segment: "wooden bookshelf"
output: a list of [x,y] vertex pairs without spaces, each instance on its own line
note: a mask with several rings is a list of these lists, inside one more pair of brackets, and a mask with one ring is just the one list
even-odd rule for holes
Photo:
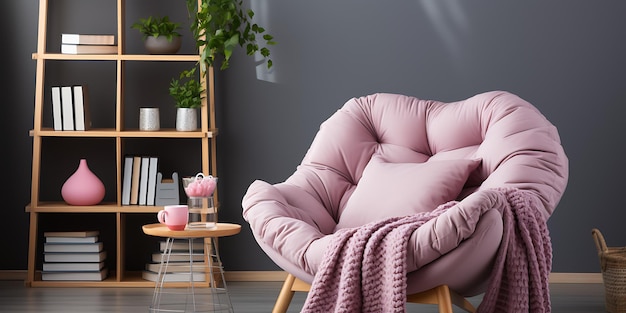
[[[26,285],[34,287],[141,287],[154,286],[154,282],[142,279],[140,272],[127,270],[125,247],[127,240],[126,220],[132,214],[154,214],[164,207],[156,206],[121,206],[121,191],[126,140],[140,139],[197,140],[201,148],[200,164],[196,165],[202,172],[217,176],[215,137],[218,133],[215,127],[214,74],[211,67],[201,81],[207,92],[200,109],[199,130],[189,132],[179,132],[174,129],[162,129],[158,131],[141,131],[129,128],[124,123],[125,65],[131,62],[188,62],[192,64],[200,59],[198,55],[165,55],[125,54],[125,38],[128,28],[125,24],[125,0],[106,0],[117,5],[117,40],[118,52],[114,54],[96,55],[64,54],[46,51],[46,44],[48,37],[49,0],[39,0],[39,9],[37,51],[31,55],[36,62],[36,75],[33,128],[29,133],[33,141],[31,198],[25,209],[29,216],[29,241]],[[41,270],[37,264],[43,253],[40,248],[43,235],[40,230],[40,214],[92,214],[94,213],[111,214],[114,221],[105,227],[115,234],[114,268],[110,268],[109,277],[102,281],[41,281]],[[56,131],[44,125],[48,117],[44,115],[44,108],[52,103],[44,103],[46,64],[50,61],[60,61],[67,62],[80,61],[108,62],[116,64],[115,89],[110,91],[115,94],[115,127],[111,128],[93,128],[86,131]],[[117,201],[102,203],[92,206],[70,206],[62,201],[49,201],[41,199],[42,169],[42,157],[44,150],[50,148],[42,144],[43,139],[54,137],[60,141],[78,138],[83,140],[108,139],[112,141],[115,169],[115,186],[107,186],[107,190],[115,190]],[[185,6],[184,2],[178,3],[171,4]],[[216,193],[215,199],[217,207],[218,200]]]

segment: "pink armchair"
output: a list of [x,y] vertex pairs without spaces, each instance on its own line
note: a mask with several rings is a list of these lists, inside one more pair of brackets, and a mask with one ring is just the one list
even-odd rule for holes
[[488,287],[493,265],[503,237],[503,219],[501,210],[490,209],[503,204],[488,191],[506,189],[522,190],[531,196],[539,223],[545,223],[559,202],[568,181],[568,160],[561,145],[557,129],[531,104],[508,92],[494,91],[476,95],[466,100],[449,103],[420,99],[402,95],[381,93],[352,99],[322,124],[303,160],[294,173],[283,182],[272,184],[259,180],[252,182],[242,201],[244,219],[249,223],[256,241],[272,260],[289,274],[273,312],[286,312],[294,291],[308,291],[324,261],[324,254],[338,232],[357,228],[391,218],[431,213],[447,203],[456,207],[454,211],[424,219],[423,224],[410,233],[406,247],[406,300],[425,303],[439,303],[441,312],[452,312],[452,302],[470,313],[476,309],[463,298],[484,293]]

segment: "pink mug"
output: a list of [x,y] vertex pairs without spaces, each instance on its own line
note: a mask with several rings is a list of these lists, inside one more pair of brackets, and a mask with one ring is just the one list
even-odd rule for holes
[[166,205],[163,210],[160,210],[157,215],[158,221],[161,223],[166,225],[170,230],[174,230],[179,231],[184,230],[188,221],[188,205]]

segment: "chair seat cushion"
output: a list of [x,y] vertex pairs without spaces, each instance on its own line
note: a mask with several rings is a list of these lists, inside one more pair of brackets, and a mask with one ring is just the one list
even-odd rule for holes
[[[490,192],[477,192],[462,200],[438,217],[427,222],[412,234],[407,247],[407,272],[414,272],[453,251],[451,263],[467,261],[472,263],[477,258],[482,260],[470,269],[463,267],[465,272],[462,276],[441,276],[454,285],[472,285],[460,279],[476,279],[477,275],[483,279],[484,269],[497,250],[502,234],[502,221],[496,209],[501,204]],[[287,271],[310,284],[322,261],[323,255],[333,235],[322,233],[316,224],[326,219],[322,216],[312,218],[304,209],[291,206],[282,192],[286,186],[280,184],[274,185],[258,180],[251,184],[243,201],[245,208],[255,207],[255,210],[244,210],[244,218],[248,220],[257,241],[270,258]],[[454,249],[470,239],[466,245],[473,248],[457,251]],[[290,195],[296,190],[287,187]]]

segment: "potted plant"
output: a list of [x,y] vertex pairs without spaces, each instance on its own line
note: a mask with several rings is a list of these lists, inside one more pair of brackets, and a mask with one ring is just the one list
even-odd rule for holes
[[218,57],[222,57],[220,69],[224,70],[229,67],[233,50],[238,46],[246,48],[247,55],[254,55],[257,51],[266,59],[267,67],[271,68],[273,64],[270,58],[270,50],[266,47],[260,47],[257,41],[257,35],[261,35],[266,45],[274,45],[273,36],[266,33],[264,28],[251,22],[254,12],[250,9],[244,11],[242,0],[203,0],[198,8],[198,0],[186,0],[189,12],[193,17],[190,27],[196,41],[197,48],[202,49],[199,62],[202,74],[206,73],[207,67],[214,65]]
[[[191,19],[190,28],[196,42],[196,46],[200,52],[198,63],[201,77],[205,76],[208,68],[214,66],[221,56],[220,70],[227,69],[230,65],[229,61],[233,51],[238,46],[246,48],[247,55],[254,55],[257,51],[266,59],[267,67],[271,68],[273,64],[270,58],[270,50],[266,47],[261,47],[257,42],[257,35],[261,35],[266,45],[274,45],[273,37],[265,33],[265,29],[251,22],[255,12],[249,9],[244,11],[242,0],[186,0],[188,10]],[[196,68],[181,72],[178,79],[172,79],[169,90],[171,95],[176,101],[177,111],[176,124],[177,130],[195,130],[197,126],[197,108],[201,106],[205,91],[201,83],[194,78]],[[183,111],[193,111],[194,118],[183,117]],[[188,119],[191,126],[183,128],[183,122]]]
[[202,107],[202,100],[205,96],[204,89],[201,83],[196,78],[196,67],[192,68],[192,69],[181,72],[178,79],[172,79],[169,88],[169,94],[174,98],[177,109],[176,122],[176,129],[179,131],[194,131],[197,127],[197,108]]
[[147,50],[150,54],[174,54],[181,48],[181,35],[178,31],[180,24],[170,21],[168,16],[158,17],[151,16],[147,18],[141,18],[130,27],[136,29],[143,35],[144,43]]

